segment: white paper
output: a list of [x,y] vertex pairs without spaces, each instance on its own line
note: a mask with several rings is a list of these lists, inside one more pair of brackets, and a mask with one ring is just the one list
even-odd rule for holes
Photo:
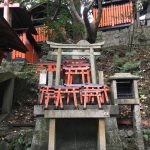
[[40,71],[39,84],[41,85],[46,84],[47,78],[47,71],[46,70],[42,70]]

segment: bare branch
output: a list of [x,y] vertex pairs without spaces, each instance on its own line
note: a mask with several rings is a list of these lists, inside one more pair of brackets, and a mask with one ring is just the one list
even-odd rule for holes
[[75,16],[78,21],[84,25],[84,21],[82,19],[79,15],[75,7],[73,0],[70,0],[70,7],[71,13]]

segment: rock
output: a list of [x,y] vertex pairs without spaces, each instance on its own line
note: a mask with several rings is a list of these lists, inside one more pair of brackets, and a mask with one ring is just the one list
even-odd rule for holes
[[24,150],[24,146],[22,145],[16,145],[14,149],[15,150]]
[[150,147],[147,147],[146,150],[150,150]]
[[33,134],[33,131],[29,131],[31,132],[26,133],[24,139],[25,142],[27,146],[31,146]]
[[7,142],[3,141],[1,141],[0,144],[0,150],[9,150],[9,144]]
[[132,137],[134,134],[135,133],[131,130],[127,131],[127,133],[128,137]]
[[127,135],[125,131],[126,130],[120,130],[119,133],[120,136],[123,137],[127,137]]
[[35,130],[33,136],[31,148],[33,150],[47,150],[48,148],[48,120],[43,117],[37,117],[36,120]]
[[17,139],[19,135],[19,132],[11,132],[13,133],[9,133],[5,138],[5,140],[9,143]]

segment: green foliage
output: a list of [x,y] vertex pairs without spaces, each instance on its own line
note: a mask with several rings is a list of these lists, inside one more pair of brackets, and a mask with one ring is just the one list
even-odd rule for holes
[[59,5],[55,2],[53,3],[49,3],[48,8],[45,12],[47,14],[47,18],[46,18],[44,23],[47,27],[48,25],[49,30],[47,30],[47,33],[49,37],[49,40],[57,42],[66,42],[66,39],[72,40],[76,35],[76,33],[78,37],[83,35],[84,29],[83,25],[82,25],[77,22],[73,22],[72,14],[71,16],[67,3],[69,2],[65,2],[61,4],[59,12],[55,18],[54,20],[53,17],[55,16],[56,10],[58,6]]
[[150,129],[143,129],[143,137],[145,142],[149,142],[150,138]]
[[9,150],[13,150],[17,148],[15,147],[21,147],[22,150],[26,150],[30,145],[31,144],[26,143],[25,139],[25,135],[21,132],[20,131],[18,138],[12,141],[9,145]]
[[143,61],[139,58],[136,58],[136,51],[134,50],[130,51],[128,51],[123,55],[120,56],[119,54],[114,55],[115,64],[116,68],[117,71],[122,72],[130,72],[136,75],[139,75],[139,68],[142,62]]
[[31,65],[24,65],[24,66],[21,71],[22,72],[17,73],[17,77],[15,81],[14,98],[15,103],[21,105],[22,105],[23,101],[24,101],[31,98],[32,96],[32,98],[36,98],[38,89],[38,76],[36,71],[35,66]]

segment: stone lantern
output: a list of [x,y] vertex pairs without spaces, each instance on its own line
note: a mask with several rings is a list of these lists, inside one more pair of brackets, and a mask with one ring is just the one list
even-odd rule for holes
[[110,77],[111,85],[112,98],[114,102],[115,105],[119,104],[123,104],[123,105],[127,104],[131,105],[132,104],[139,104],[138,89],[137,80],[138,82],[139,77],[137,76],[135,76],[129,73],[115,73],[115,75]]
[[139,78],[139,77],[133,75],[129,73],[115,73],[115,75],[110,77],[111,84],[111,88],[112,98],[115,105],[131,105],[133,110],[133,128],[135,132],[135,136],[137,148],[140,150],[144,150],[144,145],[143,136],[141,128],[141,120],[140,107],[139,103],[140,104],[138,93],[138,87],[137,82]]

